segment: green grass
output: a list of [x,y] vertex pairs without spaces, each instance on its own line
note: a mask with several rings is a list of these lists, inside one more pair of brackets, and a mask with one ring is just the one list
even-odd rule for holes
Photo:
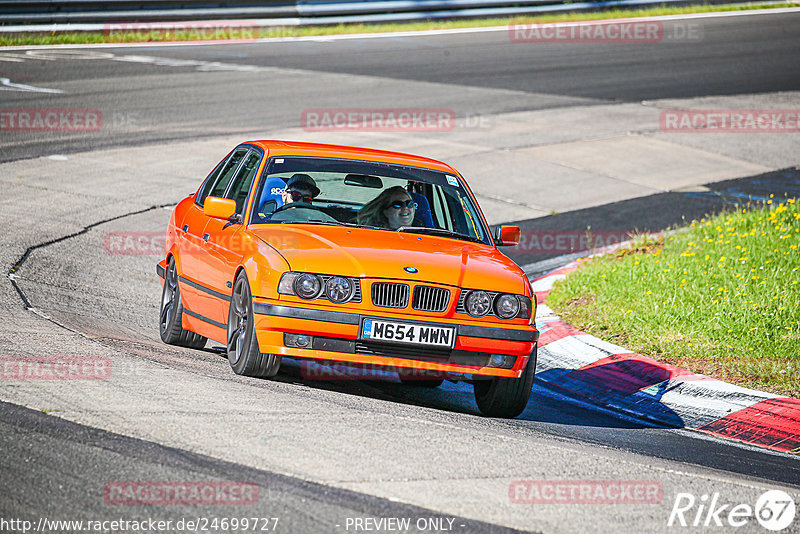
[[662,5],[643,9],[616,9],[593,12],[584,12],[498,18],[375,24],[350,24],[307,26],[297,26],[231,29],[155,30],[148,31],[68,32],[9,34],[0,35],[0,46],[46,45],[61,44],[158,42],[206,40],[248,39],[369,33],[435,30],[537,23],[565,22],[619,18],[627,18],[758,9],[796,7],[800,6],[800,2],[791,1],[764,4],[758,3],[718,5],[700,5],[676,7]]
[[800,202],[788,199],[749,209],[741,209],[698,221],[665,237],[638,236],[629,248],[581,263],[577,271],[558,283],[548,297],[548,304],[564,319],[582,330],[650,357],[744,386],[800,398]]

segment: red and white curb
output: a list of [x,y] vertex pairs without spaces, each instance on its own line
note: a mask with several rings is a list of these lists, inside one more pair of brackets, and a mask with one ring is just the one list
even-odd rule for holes
[[536,379],[555,391],[588,403],[663,425],[692,429],[716,436],[724,437],[777,451],[800,454],[800,400],[740,387],[643,356],[580,331],[562,320],[545,304],[546,298],[555,282],[575,270],[581,259],[531,281],[537,301],[536,324],[540,332]]

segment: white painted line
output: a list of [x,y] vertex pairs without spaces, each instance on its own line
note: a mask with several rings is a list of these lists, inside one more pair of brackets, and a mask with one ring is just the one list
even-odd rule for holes
[[[657,401],[680,416],[686,428],[698,428],[762,401],[776,396],[763,392],[752,391],[752,395],[737,390],[745,390],[719,380],[706,377],[702,380],[697,380],[698,375],[685,375],[672,379],[670,386],[662,396]],[[636,395],[644,395],[640,392]]]
[[29,85],[14,83],[8,78],[0,78],[0,90],[43,93],[59,94],[64,92],[62,90],[54,89],[42,88]]
[[558,318],[550,307],[543,303],[541,304],[537,304],[536,309],[536,315],[535,319],[537,322],[545,320],[549,320],[558,319]]
[[631,350],[626,348],[603,340],[594,336],[586,334],[588,335],[580,335],[576,336],[586,345],[607,353],[610,355],[629,354],[633,354]]
[[531,286],[534,292],[537,293],[551,290],[556,281],[565,279],[567,274],[559,274],[557,275],[550,275],[536,280],[532,282]]
[[[509,32],[509,25],[502,26],[413,31],[315,36],[286,37],[255,39],[222,40],[175,42],[119,43],[9,46],[0,47],[0,50],[36,50],[59,49],[163,47],[190,46],[224,45],[231,44],[256,44],[294,42],[312,42],[360,39],[377,39],[432,36],[500,32]],[[590,21],[595,23],[636,20],[641,21],[662,21],[704,19],[783,14],[800,12],[800,8],[776,8],[739,11],[703,13],[636,18],[632,19],[601,19]],[[578,24],[581,22],[563,23],[564,24]],[[20,28],[30,28],[21,25]]]
[[[36,50],[28,50],[23,54],[14,54],[21,58],[38,60],[53,61],[61,59],[74,60],[106,60],[169,67],[190,67],[200,72],[264,72],[277,73],[310,74],[309,71],[270,66],[264,66],[189,59],[182,59],[135,54],[116,55],[112,53],[87,50],[79,51],[75,50],[51,49],[46,50],[38,49]],[[24,85],[11,83],[7,78],[0,78],[0,80],[5,80],[17,89],[8,90],[26,90]],[[44,90],[40,92],[63,92],[56,90]]]
[[613,355],[630,352],[629,350],[609,344],[605,346],[596,337],[591,343],[587,342],[593,336],[585,335],[571,335],[547,344],[539,348],[539,353],[545,353],[549,359],[553,362],[552,366],[573,370],[581,368]]
[[24,57],[22,57],[12,54],[0,54],[0,61],[11,62],[20,63],[18,62],[23,62],[25,61]]
[[110,59],[115,56],[110,53],[90,51],[54,50],[28,50],[23,57],[27,59],[29,58],[47,61],[55,61],[64,59],[91,60]]
[[755,398],[757,402],[769,399],[781,398],[785,396],[747,388],[701,375],[687,375],[677,378],[697,377],[710,378],[709,380],[693,381],[691,383],[693,387],[703,387],[707,395],[741,399],[742,401],[740,404],[742,408],[751,405],[750,398]]
[[542,277],[555,270],[563,267],[578,259],[584,258],[589,252],[583,251],[567,254],[519,266],[527,274],[532,282],[538,278]]
[[193,67],[198,71],[204,72],[219,71],[252,72],[269,72],[286,71],[289,69],[281,69],[277,67],[251,65],[187,59],[179,59],[140,55],[124,55],[116,56],[109,54],[111,60],[130,63],[149,64],[157,66],[178,67]]

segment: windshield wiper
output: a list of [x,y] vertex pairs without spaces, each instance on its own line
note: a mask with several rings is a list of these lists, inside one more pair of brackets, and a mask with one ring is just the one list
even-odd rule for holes
[[481,239],[445,229],[410,226],[402,226],[396,230],[399,232],[416,233],[456,238],[455,239],[465,240],[473,242],[485,244]]

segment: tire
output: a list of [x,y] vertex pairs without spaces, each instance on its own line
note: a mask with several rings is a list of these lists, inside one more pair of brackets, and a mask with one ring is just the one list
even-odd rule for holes
[[179,288],[177,271],[174,259],[170,257],[165,273],[160,310],[159,327],[161,340],[168,344],[197,349],[202,349],[208,339],[189,330],[183,329],[182,324],[183,306]]
[[537,347],[535,346],[530,356],[527,364],[520,378],[496,378],[488,380],[479,380],[474,382],[474,389],[476,402],[481,412],[488,417],[509,418],[517,417],[524,411],[529,399],[536,369]]
[[281,362],[281,355],[260,353],[257,338],[255,334],[252,298],[246,271],[241,271],[235,281],[229,309],[226,346],[228,359],[231,367],[235,373],[243,376],[268,378],[277,375]]

